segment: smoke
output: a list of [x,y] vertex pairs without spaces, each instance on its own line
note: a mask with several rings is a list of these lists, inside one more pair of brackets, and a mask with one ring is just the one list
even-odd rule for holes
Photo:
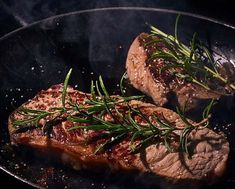
[[60,0],[6,0],[0,0],[0,4],[3,8],[3,10],[10,14],[22,25],[26,25],[33,22],[41,19],[46,18],[60,14],[75,11],[89,9],[109,7],[123,7],[127,6],[132,7],[151,7],[172,8],[176,7],[179,9],[183,8],[187,3],[181,3],[180,6],[174,1],[167,2],[159,0],[137,0],[133,1],[121,0],[92,0],[88,1],[84,0],[83,1],[71,0],[68,1]]
[[20,0],[22,1],[13,0],[5,1],[3,0],[1,3],[6,12],[10,13],[17,21],[23,25],[26,25],[33,22],[41,19],[44,18],[52,16],[56,14],[56,9],[53,9],[49,4],[53,2],[51,0],[50,3],[43,3],[43,1],[41,0]]

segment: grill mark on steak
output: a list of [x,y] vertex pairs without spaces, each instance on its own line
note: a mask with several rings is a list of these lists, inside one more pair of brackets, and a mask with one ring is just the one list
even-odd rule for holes
[[[61,160],[65,163],[69,164],[76,169],[84,168],[97,170],[107,168],[123,171],[137,171],[141,173],[149,173],[157,178],[164,180],[168,183],[175,183],[180,184],[191,181],[196,185],[203,182],[213,183],[221,179],[225,172],[229,151],[229,145],[223,133],[218,134],[207,128],[201,128],[196,131],[192,131],[189,137],[189,148],[192,153],[191,159],[185,158],[184,154],[179,151],[170,153],[167,149],[161,142],[157,141],[143,149],[139,153],[135,154],[129,153],[129,142],[128,138],[112,146],[108,149],[97,154],[93,154],[98,145],[106,141],[106,139],[101,137],[99,140],[89,140],[92,138],[103,134],[92,131],[80,130],[79,129],[69,132],[68,129],[74,126],[75,123],[68,121],[62,119],[60,124],[55,125],[52,129],[50,137],[46,136],[43,131],[43,125],[46,121],[40,120],[40,127],[23,133],[15,133],[15,129],[11,123],[16,119],[23,119],[16,111],[9,116],[9,126],[10,136],[12,144],[22,144],[37,149],[44,149],[50,151],[50,153],[57,152],[61,154]],[[56,85],[45,91],[39,92],[35,97],[21,106],[34,109],[38,108],[49,111],[50,107],[61,107],[61,96],[63,85]],[[156,106],[151,104],[133,100],[128,103],[132,107],[139,107],[144,114],[149,117],[152,113],[163,116],[170,123],[177,127],[182,127],[184,124],[178,115],[174,112],[170,110]],[[89,95],[68,87],[66,99],[66,107],[69,99],[83,105]],[[144,121],[138,118],[137,120],[141,122]],[[178,140],[174,142],[178,145]]]

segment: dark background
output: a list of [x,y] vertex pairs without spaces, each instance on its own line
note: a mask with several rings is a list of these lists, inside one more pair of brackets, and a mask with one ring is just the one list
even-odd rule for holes
[[[202,0],[204,1],[196,0],[134,0],[130,1],[124,0],[114,0],[110,1],[106,0],[70,0],[0,0],[0,37],[2,37],[6,34],[14,30],[27,25],[34,22],[51,16],[69,12],[74,11],[88,9],[108,7],[117,7],[121,6],[136,7],[151,7],[169,9],[193,13],[209,17],[226,23],[235,26],[235,11],[234,4],[232,0]],[[9,188],[16,189],[23,188],[28,189],[32,188],[21,182],[16,180],[1,171],[0,172],[0,178],[3,186],[7,186]]]

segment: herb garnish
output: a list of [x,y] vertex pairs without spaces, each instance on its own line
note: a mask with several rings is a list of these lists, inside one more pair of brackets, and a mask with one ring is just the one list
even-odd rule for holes
[[[72,70],[70,70],[67,75],[64,82],[61,101],[62,107],[52,107],[49,111],[29,109],[24,107],[19,109],[18,113],[24,116],[23,120],[16,120],[12,123],[16,130],[21,130],[22,127],[31,129],[39,125],[41,119],[50,119],[43,127],[44,132],[49,137],[49,132],[55,124],[58,124],[58,121],[72,121],[75,125],[68,130],[71,131],[78,129],[83,129],[95,131],[100,131],[104,132],[105,142],[96,149],[95,153],[99,152],[108,148],[116,143],[125,139],[129,141],[130,152],[134,153],[139,151],[142,147],[158,142],[162,142],[169,151],[181,150],[187,154],[188,154],[188,147],[189,143],[188,138],[192,130],[196,130],[208,126],[208,120],[213,103],[212,101],[204,111],[204,122],[195,125],[189,122],[182,111],[178,109],[178,113],[185,126],[178,128],[168,121],[162,114],[158,115],[154,113],[148,116],[141,110],[141,107],[129,105],[131,100],[143,99],[143,96],[125,96],[109,95],[109,94],[100,75],[98,82],[91,81],[90,95],[87,95],[88,100],[82,104],[78,104],[70,99],[67,91],[68,83]],[[179,140],[179,146],[176,150],[172,145],[175,141]],[[120,89],[123,94],[123,85],[124,75],[120,82]],[[112,118],[105,121],[104,117],[108,115]],[[137,118],[141,120],[143,121],[137,121]]]
[[194,83],[199,85],[204,88],[208,90],[212,90],[216,91],[217,87],[215,84],[219,83],[218,84],[222,86],[231,90],[235,90],[235,85],[230,80],[223,77],[219,71],[221,67],[220,59],[215,60],[210,52],[202,42],[197,38],[197,34],[195,32],[190,42],[190,47],[185,45],[179,40],[178,35],[178,27],[180,15],[178,15],[176,19],[175,26],[175,32],[174,36],[165,33],[154,26],[150,26],[151,29],[150,42],[146,43],[146,47],[149,45],[156,45],[160,44],[164,46],[164,48],[157,48],[152,54],[149,59],[150,61],[156,59],[164,59],[165,65],[159,70],[159,74],[165,72],[169,73],[182,81],[186,81]]

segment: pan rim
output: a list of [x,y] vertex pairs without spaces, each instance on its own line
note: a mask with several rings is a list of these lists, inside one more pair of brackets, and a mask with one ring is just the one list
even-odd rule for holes
[[33,26],[41,23],[48,20],[64,17],[68,16],[81,14],[94,12],[111,11],[115,11],[122,10],[126,11],[129,10],[141,11],[152,12],[159,12],[173,14],[180,14],[182,15],[200,19],[215,23],[232,29],[235,30],[235,26],[232,25],[222,21],[209,17],[194,13],[192,13],[184,11],[179,11],[171,9],[154,8],[148,7],[106,7],[104,8],[100,8],[88,9],[76,11],[69,12],[56,15],[42,19],[16,29],[0,37],[0,42],[4,40],[18,32],[22,30],[24,30]]
[[7,174],[13,177],[19,181],[31,186],[38,189],[44,189],[44,187],[42,187],[32,182],[22,178],[22,177],[16,175],[2,166],[0,166],[0,170],[1,170]]

